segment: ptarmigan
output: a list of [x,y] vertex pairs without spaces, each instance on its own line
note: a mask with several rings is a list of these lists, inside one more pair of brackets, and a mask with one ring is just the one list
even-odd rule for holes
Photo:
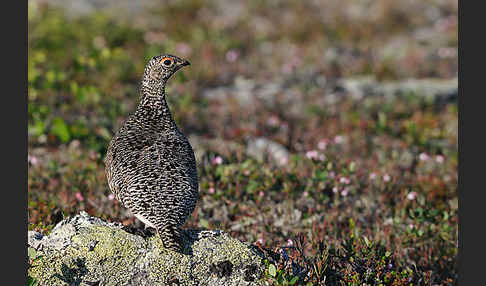
[[165,248],[182,252],[182,242],[180,228],[194,209],[198,196],[198,181],[196,163],[192,147],[187,139],[178,128],[172,116],[166,101],[165,88],[168,79],[183,66],[189,65],[188,61],[172,55],[161,55],[152,58],[146,66],[141,84],[141,98],[135,113],[129,116],[110,142],[105,159],[105,171],[110,189],[121,203],[146,225],[155,228],[159,234]]

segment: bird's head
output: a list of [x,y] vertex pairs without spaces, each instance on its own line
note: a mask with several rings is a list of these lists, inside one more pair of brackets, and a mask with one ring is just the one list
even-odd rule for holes
[[173,55],[166,54],[153,57],[146,66],[144,76],[149,79],[153,83],[164,83],[177,71],[184,66],[190,65],[190,63],[186,60]]

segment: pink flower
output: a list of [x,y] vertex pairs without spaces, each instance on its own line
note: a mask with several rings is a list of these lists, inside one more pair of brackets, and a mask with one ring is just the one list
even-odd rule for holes
[[335,177],[335,173],[336,172],[333,171],[329,172],[329,176],[330,178],[334,178]]
[[233,50],[229,50],[226,54],[226,59],[227,61],[233,63],[231,62],[235,62],[238,59],[239,55],[239,53],[235,50],[231,49]]
[[37,165],[38,161],[37,157],[29,155],[28,156],[28,162],[33,165]]
[[350,183],[350,179],[346,177],[341,177],[340,179],[340,183],[344,184],[348,184]]
[[411,223],[407,226],[411,229],[413,229],[415,227],[414,224]]
[[447,31],[449,29],[457,25],[457,21],[456,17],[450,16],[449,17],[443,18],[440,19],[435,22],[434,27],[436,29],[441,32]]
[[323,139],[319,141],[317,147],[319,148],[317,149],[324,150],[327,148],[327,140],[325,139]]
[[383,181],[385,182],[389,182],[391,179],[390,175],[386,174],[383,176]]
[[448,47],[440,47],[437,53],[440,58],[451,58],[455,57],[457,53],[457,49],[456,48]]
[[75,194],[75,198],[79,201],[81,202],[84,201],[84,198],[80,192],[78,192]]
[[287,244],[287,246],[292,246],[293,245],[293,241],[290,239],[288,239]]
[[211,186],[208,190],[209,195],[210,194],[214,194],[215,193],[215,189],[212,187]]
[[337,144],[339,144],[343,143],[344,139],[343,136],[339,135],[338,135],[334,138],[334,142]]
[[245,176],[249,176],[251,174],[250,170],[246,169],[245,169],[243,173]]
[[216,165],[218,165],[222,164],[223,160],[220,156],[215,156],[217,157],[213,158],[212,163]]
[[270,126],[275,127],[279,125],[279,118],[276,116],[270,116],[267,121],[267,124]]
[[283,73],[288,74],[289,74],[295,70],[301,63],[301,61],[299,57],[291,57],[291,60],[284,63],[281,70],[282,70]]
[[440,155],[437,155],[436,158],[435,157],[437,163],[442,164],[444,161],[444,156]]
[[321,161],[325,161],[326,160],[326,156],[324,154],[320,154],[322,155],[319,155],[319,160]]
[[415,192],[411,192],[407,195],[407,199],[409,200],[413,200],[417,197],[417,193]]
[[108,195],[108,199],[111,201],[114,200],[115,196],[112,192],[111,194]]
[[343,196],[347,196],[349,192],[349,188],[345,188],[341,191],[341,195]]
[[291,64],[287,63],[285,63],[282,67],[282,72],[286,74],[290,74],[292,72],[293,68],[293,66]]
[[264,192],[262,191],[260,191],[259,194],[260,197],[263,197],[264,196]]
[[333,190],[332,188],[333,193],[337,193],[338,192],[338,188],[337,187],[333,187]]
[[422,161],[426,161],[430,158],[429,157],[426,153],[422,153],[419,155],[419,159]]
[[377,176],[377,174],[373,172],[373,173],[370,174],[369,177],[370,180],[375,180]]
[[280,158],[279,163],[282,165],[286,165],[288,162],[288,158],[289,160],[288,156],[284,156]]
[[308,192],[306,191],[304,191],[303,194],[303,196],[307,197],[308,196]]
[[315,150],[310,150],[312,151],[307,151],[306,153],[306,157],[310,159],[316,159],[318,156],[318,152]]

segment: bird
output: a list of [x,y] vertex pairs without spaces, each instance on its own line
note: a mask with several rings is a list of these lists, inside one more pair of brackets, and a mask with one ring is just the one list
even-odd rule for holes
[[146,227],[150,227],[156,230],[160,237],[164,248],[182,253],[183,247],[181,227],[194,210],[198,199],[198,177],[195,157],[191,144],[178,127],[172,115],[167,102],[165,88],[168,81],[180,68],[190,65],[189,61],[170,54],[163,54],[151,58],[145,67],[140,87],[140,100],[134,113],[128,116],[117,132],[113,136],[109,143],[104,161],[105,167],[105,172],[109,188],[119,202],[133,213],[135,217],[144,223]]

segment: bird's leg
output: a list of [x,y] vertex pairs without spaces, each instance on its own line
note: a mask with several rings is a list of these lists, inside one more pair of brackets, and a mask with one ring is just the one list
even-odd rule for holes
[[180,230],[177,226],[173,225],[166,226],[168,225],[165,226],[158,229],[157,230],[164,246],[166,248],[177,252],[182,253],[183,247],[183,242],[181,236],[181,232]]

